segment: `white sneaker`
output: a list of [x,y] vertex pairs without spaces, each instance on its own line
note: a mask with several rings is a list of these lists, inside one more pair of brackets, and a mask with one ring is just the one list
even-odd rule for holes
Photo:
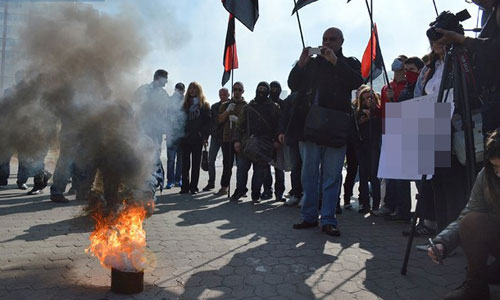
[[285,205],[288,206],[293,206],[297,205],[297,202],[298,204],[300,199],[295,196],[292,195],[289,199],[286,200]]
[[304,197],[302,197],[299,202],[297,206],[300,208],[301,208],[304,202]]

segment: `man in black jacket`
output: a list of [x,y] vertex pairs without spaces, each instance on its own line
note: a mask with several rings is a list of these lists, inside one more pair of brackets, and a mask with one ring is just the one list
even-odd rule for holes
[[[342,173],[341,174],[346,148],[346,141],[336,140],[338,136],[347,136],[349,132],[335,132],[340,129],[332,128],[332,139],[328,138],[327,142],[312,141],[311,137],[304,137],[304,129],[309,125],[306,121],[311,106],[320,106],[314,110],[329,111],[338,115],[340,111],[347,115],[352,113],[351,102],[351,91],[359,87],[363,81],[360,72],[360,62],[354,58],[347,58],[342,54],[343,34],[339,28],[328,28],[323,35],[323,40],[319,55],[313,58],[308,47],[304,49],[297,64],[292,70],[289,76],[288,83],[292,91],[299,91],[300,98],[291,113],[292,117],[288,133],[296,136],[300,141],[299,145],[302,161],[302,182],[304,190],[304,202],[301,209],[303,221],[293,226],[296,230],[318,226],[319,213],[318,209],[320,192],[318,188],[320,180],[319,176],[322,175],[322,190],[323,200],[321,208],[321,219],[322,231],[333,236],[339,236],[340,232],[337,228],[337,222],[335,214]],[[344,129],[346,124],[340,124]],[[329,142],[335,139],[335,143]]]
[[[256,97],[247,105],[243,107],[238,117],[234,138],[234,149],[238,156],[237,163],[237,186],[235,191],[230,200],[237,202],[247,191],[246,184],[247,186],[248,172],[249,168],[253,163],[252,192],[252,203],[258,203],[262,194],[260,192],[262,186],[265,174],[269,161],[250,159],[245,152],[245,147],[250,137],[253,136],[258,138],[260,142],[272,145],[276,140],[278,131],[279,113],[279,109],[278,105],[269,100],[270,87],[267,82],[260,82],[257,87],[256,92]],[[272,148],[269,153],[259,153],[272,158]]]
[[[275,172],[275,186],[274,184],[275,200],[278,201],[284,201],[283,195],[285,190],[284,179],[284,171],[274,168]],[[281,112],[284,101],[280,97],[282,90],[280,83],[278,81],[274,81],[270,83],[270,100],[278,105]],[[264,182],[264,192],[261,196],[262,200],[271,199],[272,195],[272,184],[273,180],[271,172],[271,166],[267,166]],[[273,156],[274,158],[276,155],[276,150]]]

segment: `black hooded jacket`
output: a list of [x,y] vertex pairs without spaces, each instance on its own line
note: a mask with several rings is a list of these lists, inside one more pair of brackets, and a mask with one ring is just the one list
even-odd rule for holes
[[234,138],[235,141],[239,141],[244,144],[249,136],[255,136],[268,139],[270,141],[275,141],[278,133],[279,119],[280,117],[279,106],[268,98],[269,90],[269,85],[264,82],[260,82],[257,88],[262,85],[267,85],[268,91],[266,95],[261,95],[260,98],[257,91],[256,94],[256,98],[243,108],[239,115],[239,119],[237,125]]

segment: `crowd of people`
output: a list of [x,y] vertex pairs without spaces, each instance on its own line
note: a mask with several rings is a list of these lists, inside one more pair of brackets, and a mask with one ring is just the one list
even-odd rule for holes
[[[243,82],[235,82],[230,90],[223,88],[219,90],[219,101],[210,106],[200,83],[192,82],[185,88],[183,83],[175,84],[175,95],[169,96],[164,88],[169,74],[164,70],[156,71],[152,82],[137,89],[135,116],[139,130],[154,142],[156,149],[156,186],[162,189],[180,188],[179,194],[199,194],[200,168],[203,148],[208,149],[208,182],[202,190],[206,192],[216,189],[216,160],[221,149],[223,166],[217,196],[227,196],[230,202],[238,203],[248,194],[248,171],[253,167],[250,191],[252,204],[271,199],[301,208],[301,220],[292,226],[298,230],[317,227],[330,236],[341,236],[336,215],[354,208],[351,202],[355,180],[359,177],[358,212],[384,218],[387,222],[408,222],[418,215],[419,222],[414,233],[418,236],[434,237],[435,247],[421,246],[437,262],[450,255],[459,244],[464,248],[468,263],[467,279],[462,286],[448,295],[446,299],[488,299],[488,283],[497,283],[500,276],[498,261],[495,269],[487,266],[488,255],[500,258],[500,240],[498,229],[500,217],[500,123],[499,47],[500,14],[497,1],[476,1],[491,15],[481,38],[466,38],[459,32],[435,29],[444,37],[430,41],[431,52],[423,57],[400,55],[390,64],[395,77],[378,92],[365,84],[360,72],[361,64],[356,58],[345,56],[342,50],[344,36],[339,28],[329,28],[324,32],[320,54],[313,54],[305,47],[287,79],[291,94],[285,99],[280,98],[282,88],[279,82],[260,82],[255,89],[255,96],[250,100],[244,99],[245,89]],[[446,54],[451,44],[465,46],[479,69],[477,80],[481,88],[481,101],[472,101],[471,107],[482,112],[485,141],[484,166],[478,166],[478,175],[471,193],[466,190],[466,168],[452,152],[449,168],[436,168],[433,178],[414,181],[417,188],[418,211],[412,215],[411,181],[404,179],[378,178],[378,174],[386,104],[403,102],[419,96],[437,94],[442,86]],[[65,122],[74,122],[80,114],[60,116],[59,156],[50,190],[52,202],[68,203],[64,195],[68,182],[72,183],[69,194],[81,189],[82,174],[75,163],[80,137]],[[27,177],[34,176],[34,186],[30,194],[42,193],[52,175],[44,169],[43,157],[27,157],[19,150],[19,166],[17,183],[18,189],[27,190]],[[0,186],[8,185],[10,152],[0,162]],[[165,133],[167,142],[167,168],[166,181],[160,157]],[[290,171],[291,190],[285,196],[285,171]],[[236,161],[236,186],[231,194],[230,183]],[[172,131],[172,124],[163,120],[171,118],[178,127],[178,132]],[[285,156],[289,163],[289,169],[279,158]],[[462,109],[458,104],[455,114],[462,115]],[[343,179],[344,165],[347,173]],[[411,234],[407,229],[402,235]],[[85,192],[76,196],[85,197]]]

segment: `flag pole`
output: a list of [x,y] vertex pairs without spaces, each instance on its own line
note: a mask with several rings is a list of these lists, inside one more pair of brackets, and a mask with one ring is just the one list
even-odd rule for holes
[[[234,67],[235,55],[236,39],[235,35],[236,27],[236,21],[235,23],[233,35],[234,39],[234,44],[232,48],[232,55],[231,76],[231,97],[235,96],[234,95]],[[232,141],[230,143],[230,149],[229,154],[232,159],[231,164],[234,164],[234,159],[233,155],[234,145]],[[231,185],[231,180],[229,180],[227,192],[227,199],[230,199]],[[229,119],[230,125],[230,129],[231,141],[232,139],[232,123]],[[231,165],[231,170],[233,167],[233,165]]]
[[[301,41],[304,49],[306,47],[305,44],[304,39],[303,32],[300,19],[298,10],[295,11],[298,23],[300,33],[301,37]],[[296,8],[297,4],[296,0],[294,0],[294,6],[295,4],[294,8],[295,6]]]
[[[380,50],[382,64],[382,68],[385,80],[387,85],[389,85],[389,80],[388,76],[383,57],[382,53]],[[372,10],[369,5],[368,0],[365,0],[365,1],[368,11],[370,18],[370,20],[372,31],[374,30],[373,14]],[[377,47],[381,48],[380,47],[380,45],[378,36],[378,32],[376,32],[375,37],[377,43]],[[371,63],[373,63],[373,58],[371,53]],[[372,64],[371,67],[370,73],[371,73],[373,66],[372,68]],[[372,6],[373,4],[373,0],[371,0],[372,2]],[[373,44],[372,42],[372,46],[373,48]]]

